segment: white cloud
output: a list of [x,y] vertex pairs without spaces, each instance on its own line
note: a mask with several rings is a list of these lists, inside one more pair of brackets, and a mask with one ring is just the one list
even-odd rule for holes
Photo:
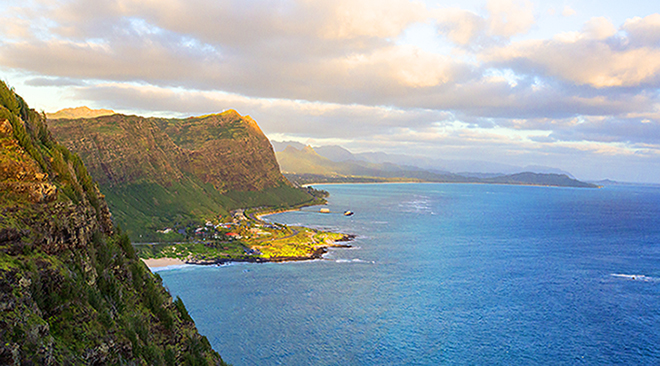
[[627,32],[631,42],[636,45],[643,46],[653,46],[657,47],[660,46],[660,14],[656,13],[647,16],[643,18],[637,17],[628,20],[623,24],[622,29]]
[[604,40],[616,34],[617,30],[615,26],[605,17],[595,17],[586,22],[583,28],[582,32],[584,39]]
[[528,0],[489,0],[486,6],[489,16],[490,30],[493,35],[508,38],[518,34],[526,33],[531,27],[535,23],[535,19],[533,11],[533,4]]
[[577,14],[577,12],[569,6],[567,4],[562,11],[562,16],[567,17],[573,16]]
[[434,15],[438,22],[438,27],[440,32],[445,34],[450,40],[459,45],[467,45],[485,34],[487,23],[483,17],[469,11],[453,8],[439,9],[434,11]]
[[[591,18],[582,28],[568,29],[540,39],[530,32],[547,23],[536,23],[533,3],[528,0],[484,0],[481,8],[429,8],[424,3],[405,0],[103,0],[8,0],[11,4],[0,17],[0,67],[25,76],[25,86],[70,92],[96,106],[161,114],[213,113],[230,107],[254,116],[268,132],[305,138],[329,138],[338,141],[396,142],[398,132],[403,147],[423,140],[430,152],[438,144],[451,142],[453,148],[487,146],[517,153],[562,144],[603,144],[630,151],[633,145],[648,144],[644,151],[660,146],[657,132],[660,78],[660,14],[632,18],[615,25],[607,18]],[[412,46],[400,40],[423,22],[422,27],[437,27],[438,32]],[[556,15],[575,16],[573,8],[554,5]],[[567,24],[571,21],[553,16],[555,24]],[[443,125],[442,134],[433,124]],[[446,128],[450,120],[455,129]]]
[[404,0],[353,0],[327,1],[323,2],[307,0],[308,4],[324,3],[323,7],[332,15],[327,23],[322,27],[324,36],[333,39],[348,39],[362,37],[370,37],[387,38],[396,37],[412,23],[426,21],[426,9],[423,3]]
[[[512,63],[518,68],[530,73],[537,72],[571,83],[599,88],[626,87],[641,87],[645,85],[660,85],[660,47],[627,45],[622,42],[614,25],[604,17],[590,19],[584,26],[581,32],[572,32],[559,34],[552,40],[531,40],[495,48],[484,54],[484,60],[505,64]],[[640,23],[627,23],[632,30]]]
[[437,19],[439,32],[444,34],[453,42],[459,45],[484,45],[500,39],[508,39],[515,35],[527,33],[535,23],[535,19],[533,11],[533,4],[528,0],[489,0],[486,5],[487,16],[482,16],[470,11],[458,8],[442,8],[431,11],[433,18]]

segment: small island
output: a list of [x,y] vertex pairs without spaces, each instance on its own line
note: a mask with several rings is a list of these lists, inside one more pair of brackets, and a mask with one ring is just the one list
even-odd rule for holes
[[[330,232],[304,227],[270,223],[263,221],[261,217],[270,214],[282,212],[282,209],[257,208],[247,210],[241,209],[232,211],[230,219],[223,222],[213,223],[209,221],[195,228],[188,240],[175,242],[139,243],[134,244],[139,257],[152,267],[180,264],[221,265],[230,262],[252,262],[256,263],[294,261],[318,259],[330,248],[349,248],[354,235]],[[180,234],[171,227],[159,231],[165,237]]]

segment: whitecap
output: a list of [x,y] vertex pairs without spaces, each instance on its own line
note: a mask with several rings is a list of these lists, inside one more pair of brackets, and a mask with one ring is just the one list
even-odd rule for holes
[[639,274],[624,274],[613,273],[611,276],[630,280],[646,282],[656,282],[660,280],[660,279]]
[[191,267],[195,266],[194,265],[188,264],[181,264],[179,265],[174,265],[159,267],[154,267],[150,268],[151,272],[153,273],[165,271],[180,269]]
[[376,262],[372,261],[366,261],[361,259],[355,258],[353,259],[336,259],[335,262],[338,263],[369,263],[373,264]]

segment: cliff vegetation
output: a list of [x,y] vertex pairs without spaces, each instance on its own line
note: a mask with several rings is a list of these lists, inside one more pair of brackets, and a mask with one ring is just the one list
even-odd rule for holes
[[222,113],[183,119],[149,118],[116,114],[94,118],[49,120],[49,126],[55,137],[72,151],[78,154],[100,186],[114,215],[115,222],[125,229],[133,241],[149,242],[167,239],[156,232],[170,226],[185,230],[207,221],[220,222],[227,218],[232,209],[261,206],[283,207],[316,201],[307,191],[295,188],[281,174],[272,147],[255,122],[248,116],[242,116],[235,111],[230,110]]
[[207,339],[199,334],[192,319],[179,298],[173,300],[157,275],[153,275],[137,256],[127,235],[114,228],[106,201],[79,156],[54,140],[47,129],[45,117],[30,109],[20,96],[0,81],[0,364],[71,365],[81,364],[172,365],[223,365],[223,361],[211,347]]

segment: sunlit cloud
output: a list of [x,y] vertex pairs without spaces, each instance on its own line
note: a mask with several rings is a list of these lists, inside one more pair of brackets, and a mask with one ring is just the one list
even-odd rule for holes
[[[590,3],[528,0],[482,0],[447,8],[434,1],[377,0],[99,0],[7,0],[0,15],[0,70],[13,78],[17,87],[35,95],[34,106],[54,104],[39,100],[50,92],[54,100],[72,103],[61,108],[85,104],[145,115],[176,116],[212,113],[231,108],[254,117],[269,135],[301,141],[339,142],[356,150],[376,149],[487,160],[510,160],[517,165],[542,164],[594,172],[587,159],[611,158],[613,168],[625,160],[658,165],[660,106],[660,14],[643,12],[622,19],[611,4],[594,5]],[[426,32],[424,40],[412,38],[420,28]],[[660,174],[648,175],[647,180],[660,181]]]
[[567,5],[563,8],[563,9],[561,13],[562,16],[567,17],[573,16],[577,14],[577,13],[574,9]]

